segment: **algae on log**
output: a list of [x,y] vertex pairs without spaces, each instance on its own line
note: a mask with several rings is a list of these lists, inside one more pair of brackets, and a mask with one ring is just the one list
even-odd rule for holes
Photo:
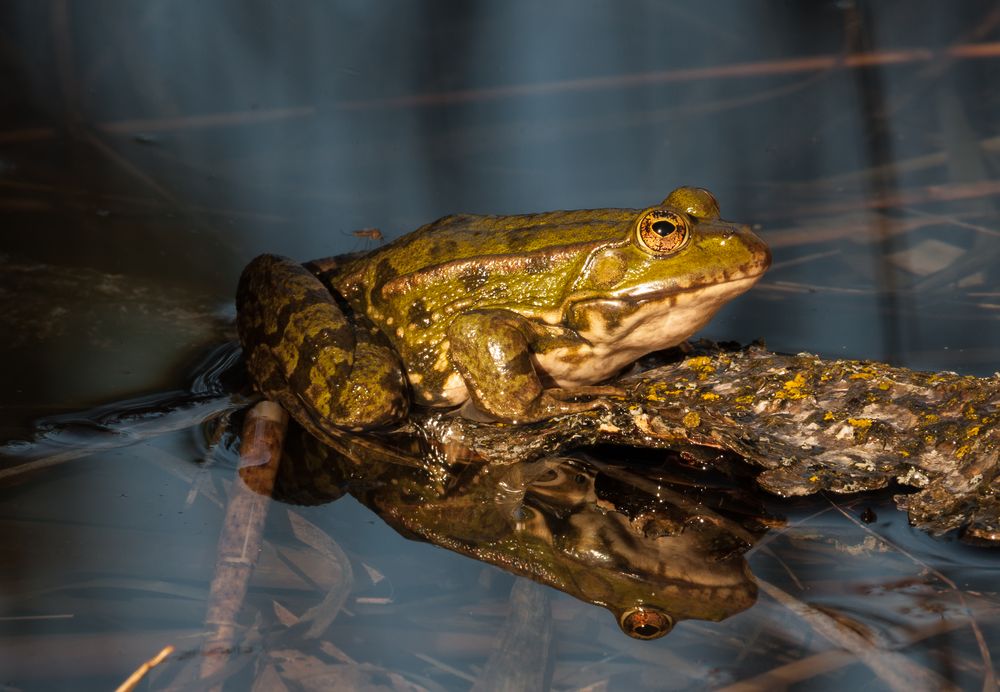
[[761,487],[784,497],[822,491],[849,493],[886,487],[893,480],[920,490],[895,496],[897,506],[909,512],[910,522],[935,534],[962,527],[968,539],[1000,542],[1000,480],[998,476],[1000,373],[988,379],[945,372],[919,372],[871,361],[825,360],[810,354],[786,355],[771,353],[758,344],[735,350],[705,341],[688,346],[676,361],[616,380],[605,409],[564,416],[530,425],[481,424],[457,416],[415,415],[413,421],[431,442],[447,447],[454,440],[489,463],[512,463],[576,446],[600,443],[672,448],[705,458],[706,447],[729,450],[764,469],[756,478]]

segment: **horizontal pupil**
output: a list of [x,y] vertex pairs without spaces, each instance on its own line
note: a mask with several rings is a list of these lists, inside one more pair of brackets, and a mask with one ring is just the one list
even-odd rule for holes
[[652,230],[662,237],[668,235],[677,229],[675,225],[672,221],[660,221],[652,224]]

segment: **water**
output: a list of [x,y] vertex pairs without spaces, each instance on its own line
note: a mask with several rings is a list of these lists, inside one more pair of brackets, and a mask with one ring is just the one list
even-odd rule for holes
[[[1,318],[0,431],[6,439],[25,438],[34,419],[184,386],[203,353],[230,338],[231,299],[239,269],[265,250],[305,259],[371,247],[351,231],[376,226],[390,239],[447,213],[504,213],[656,203],[678,184],[702,185],[716,193],[725,218],[758,224],[776,262],[760,285],[720,313],[703,335],[746,342],[762,336],[773,350],[886,360],[907,367],[992,375],[1000,341],[997,207],[998,13],[988,4],[821,2],[795,5],[727,0],[700,2],[309,3],[219,2],[201,8],[175,3],[16,1],[3,4],[0,68],[10,95],[0,110]],[[189,653],[201,624],[222,513],[215,503],[232,473],[232,458],[207,452],[201,430],[185,429],[3,480],[0,517],[6,537],[0,571],[0,682],[24,689],[107,689],[169,642]],[[996,554],[912,531],[886,496],[770,502],[791,523],[749,554],[757,576],[850,622],[869,639],[964,687],[981,686],[983,661],[967,609],[996,657]],[[432,688],[464,689],[484,665],[506,612],[512,577],[464,557],[400,537],[347,496],[329,505],[297,510],[336,540],[352,559],[356,586],[326,639],[352,656]],[[788,665],[789,677],[814,687],[888,684],[763,595],[755,607],[718,624],[687,622],[656,643],[628,640],[604,610],[552,592],[552,686],[561,689],[607,684],[610,689],[722,687]],[[277,628],[274,601],[299,614],[321,598],[322,577],[302,571],[317,559],[292,538],[284,510],[275,510],[245,615]],[[308,666],[340,660],[334,654],[295,643],[309,658],[284,663],[302,679]],[[154,688],[195,657],[170,658]],[[854,522],[867,507],[878,516],[872,524]],[[260,660],[247,655],[246,685]],[[865,54],[870,68],[838,57]]]

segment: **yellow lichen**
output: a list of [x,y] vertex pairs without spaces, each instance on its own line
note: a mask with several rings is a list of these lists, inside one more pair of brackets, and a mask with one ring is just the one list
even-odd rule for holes
[[683,417],[682,422],[685,427],[693,429],[700,425],[700,415],[696,412],[693,411],[689,412]]
[[677,389],[668,389],[668,385],[662,383],[658,383],[648,387],[646,394],[646,399],[651,401],[662,402],[666,401],[668,397],[672,397],[681,394],[683,390]]
[[698,356],[689,358],[686,362],[686,365],[693,369],[706,370],[714,370],[711,357],[706,356]]
[[860,371],[853,373],[847,377],[848,379],[857,380],[870,380],[876,378],[876,373],[873,369],[869,368],[865,368]]
[[707,380],[709,376],[714,373],[716,369],[710,357],[706,356],[698,356],[687,359],[686,364],[691,368],[698,371],[698,380]]
[[971,449],[971,445],[961,445],[955,452],[955,456],[960,459],[967,455]]
[[775,393],[774,396],[777,399],[787,399],[794,400],[806,398],[807,394],[802,391],[807,383],[804,373],[799,372],[794,378],[783,383],[783,389]]
[[750,404],[754,403],[755,398],[751,393],[746,395],[742,395],[736,398],[735,402],[739,404]]
[[836,419],[836,418],[835,414],[831,411],[826,411],[823,420],[827,421],[831,421]]
[[855,430],[854,435],[856,441],[860,442],[864,441],[874,421],[868,418],[848,418],[847,421]]
[[701,395],[701,399],[709,401],[720,399],[720,395],[713,392],[706,392]]
[[978,426],[973,426],[967,429],[965,435],[966,438],[977,437],[980,431],[980,426],[976,425]]

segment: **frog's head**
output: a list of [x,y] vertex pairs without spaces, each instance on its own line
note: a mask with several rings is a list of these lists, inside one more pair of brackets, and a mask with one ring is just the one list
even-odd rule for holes
[[712,514],[692,516],[660,535],[655,528],[644,532],[620,513],[579,511],[553,536],[549,567],[541,573],[557,575],[550,584],[581,599],[604,607],[612,613],[624,633],[636,639],[656,639],[670,632],[676,623],[685,619],[722,620],[751,606],[756,601],[756,586],[743,553],[750,545]]
[[707,323],[717,310],[728,301],[749,289],[768,268],[771,256],[767,245],[744,225],[722,221],[716,200],[707,190],[683,186],[673,191],[661,204],[639,211],[629,222],[625,237],[597,248],[591,253],[565,304],[565,322],[594,345],[611,344],[618,350],[627,349],[640,354],[677,344]]
[[[677,621],[693,618],[718,621],[749,607],[756,601],[756,586],[743,554],[757,539],[742,526],[659,485],[654,496],[644,498],[648,491],[625,483],[616,491],[602,475],[573,459],[549,459],[543,473],[526,485],[515,531],[518,560],[511,561],[534,578],[581,599],[609,609],[626,635],[639,639],[656,639],[668,633]],[[618,500],[647,506],[644,511],[629,512],[618,506]],[[599,480],[604,480],[605,490],[598,490]]]

